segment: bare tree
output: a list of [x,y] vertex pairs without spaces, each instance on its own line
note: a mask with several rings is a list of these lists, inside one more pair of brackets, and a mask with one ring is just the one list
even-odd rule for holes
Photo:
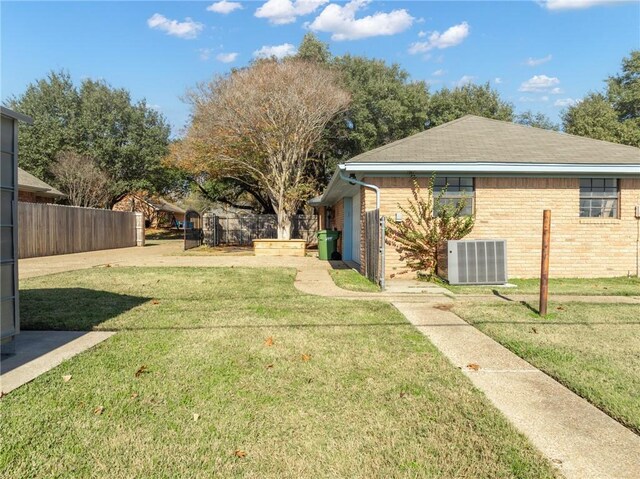
[[98,167],[94,159],[72,151],[65,151],[57,155],[57,160],[51,169],[58,186],[67,196],[70,203],[75,206],[90,207],[104,207],[110,197],[110,176]]
[[292,217],[304,201],[317,192],[318,182],[312,173],[310,152],[320,139],[327,123],[337,114],[345,110],[349,103],[349,94],[338,85],[338,78],[334,72],[320,65],[299,60],[276,61],[266,60],[198,86],[186,94],[193,107],[192,123],[178,153],[179,164],[194,173],[207,172],[212,178],[230,178],[242,182],[250,181],[266,193],[277,215],[279,239],[290,239]]

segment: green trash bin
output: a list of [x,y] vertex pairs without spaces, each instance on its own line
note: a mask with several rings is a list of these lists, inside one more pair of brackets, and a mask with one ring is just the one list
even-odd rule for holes
[[321,230],[317,232],[318,242],[319,260],[330,260],[333,254],[333,253],[337,251],[337,241],[340,235],[340,231],[325,230]]

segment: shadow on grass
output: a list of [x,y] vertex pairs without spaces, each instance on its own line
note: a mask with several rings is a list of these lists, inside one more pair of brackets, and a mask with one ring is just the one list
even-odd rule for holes
[[84,331],[92,330],[96,326],[136,307],[150,300],[152,298],[133,296],[84,288],[51,288],[47,289],[29,289],[20,291],[20,302],[21,330],[51,330]]

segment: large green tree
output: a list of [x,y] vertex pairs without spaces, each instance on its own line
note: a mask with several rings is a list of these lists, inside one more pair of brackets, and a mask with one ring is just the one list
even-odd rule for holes
[[429,128],[437,126],[457,119],[469,114],[505,121],[514,121],[513,105],[501,99],[497,90],[492,89],[489,83],[481,85],[469,83],[452,89],[444,88],[431,95],[428,104],[428,111],[427,115]]
[[515,123],[538,128],[559,131],[559,125],[553,122],[548,116],[541,112],[535,113],[530,110],[528,110],[516,115],[515,120],[514,118]]
[[47,77],[30,84],[22,95],[10,99],[7,106],[33,118],[33,125],[20,128],[20,167],[55,185],[57,180],[51,171],[57,157],[63,151],[72,151],[91,159],[113,179],[109,188],[109,203],[112,204],[129,191],[138,190],[160,191],[170,186],[176,179],[176,173],[165,168],[160,161],[168,152],[170,128],[162,114],[147,105],[145,101],[133,102],[128,91],[120,88],[114,88],[105,82],[86,79],[76,88],[67,72],[51,72]]
[[608,77],[606,91],[602,93],[592,92],[575,105],[568,108],[563,114],[563,124],[565,132],[577,135],[640,147],[640,49],[632,52],[630,56],[622,60],[622,71],[619,75]]
[[316,167],[323,166],[324,174],[332,171],[336,162],[344,160],[371,149],[424,130],[426,123],[427,102],[429,97],[427,84],[423,81],[411,81],[409,74],[397,64],[390,65],[381,60],[347,54],[333,58],[326,43],[322,42],[312,33],[307,33],[298,49],[297,59],[321,63],[337,72],[345,88],[351,95],[351,103],[348,110],[331,122],[328,126],[316,153],[324,162],[316,163]]

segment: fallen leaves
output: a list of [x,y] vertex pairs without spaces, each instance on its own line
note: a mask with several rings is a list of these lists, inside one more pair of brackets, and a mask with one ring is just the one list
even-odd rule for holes
[[72,379],[72,375],[63,375],[62,378],[65,383],[70,381]]
[[102,406],[98,406],[94,409],[93,413],[96,415],[102,415],[102,412],[103,414],[105,408]]
[[267,364],[266,367],[268,369],[273,369],[274,365],[275,364]]
[[152,304],[155,305],[159,304],[160,302],[159,300],[155,299],[153,301],[152,299]]
[[531,330],[532,333],[537,334],[538,334],[538,332],[536,328],[534,327],[532,327]]
[[480,366],[476,363],[469,363],[467,366],[467,368],[474,371],[478,371],[480,368]]
[[136,399],[139,395],[139,394],[134,392],[134,393],[131,394],[130,399]]
[[193,419],[194,421],[198,421],[198,420],[200,417],[201,416],[197,413],[193,413]]
[[265,346],[269,347],[273,346],[274,342],[273,337],[270,336],[266,338],[264,342]]
[[454,306],[453,303],[449,303],[451,304],[439,304],[434,306],[434,309],[437,309],[443,311],[450,311],[453,307]]
[[301,360],[304,362],[310,361],[311,357],[311,355],[307,354],[302,354],[301,356]]
[[234,455],[239,458],[245,458],[247,454],[245,451],[239,449],[234,452]]
[[146,373],[150,372],[149,371],[146,365],[141,365],[135,373],[134,376],[137,378],[141,376],[142,374]]
[[558,306],[556,309],[560,311],[564,311],[566,308],[562,306]]

